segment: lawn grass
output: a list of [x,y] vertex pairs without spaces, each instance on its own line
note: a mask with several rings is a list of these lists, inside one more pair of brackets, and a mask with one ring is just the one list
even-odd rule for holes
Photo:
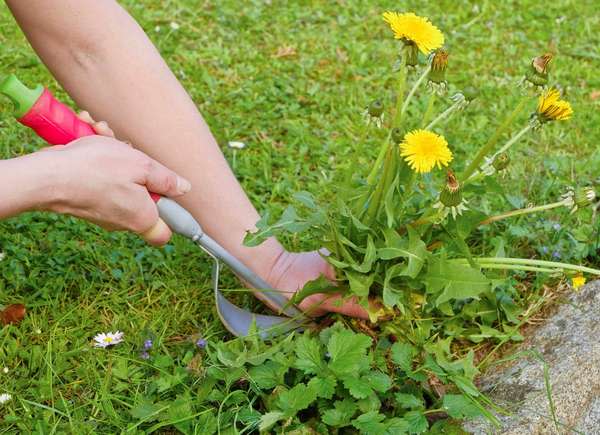
[[[594,0],[474,2],[460,1],[233,1],[126,1],[122,2],[148,33],[201,110],[255,205],[277,213],[284,208],[296,190],[310,190],[324,196],[334,194],[328,184],[335,168],[354,158],[366,165],[375,159],[379,137],[375,135],[361,145],[361,110],[374,98],[388,99],[395,45],[379,15],[386,9],[411,10],[430,17],[447,35],[451,57],[449,78],[455,90],[471,84],[483,95],[467,112],[450,120],[443,131],[454,151],[459,169],[500,122],[498,117],[512,109],[520,96],[516,84],[531,58],[548,50],[556,53],[554,78],[561,84],[576,113],[573,120],[533,136],[516,147],[510,178],[512,194],[504,198],[480,198],[482,210],[502,210],[556,199],[566,185],[583,184],[600,177],[600,94],[599,14]],[[163,397],[196,396],[201,386],[192,375],[180,372],[196,349],[190,336],[222,337],[224,333],[213,307],[209,289],[210,263],[193,245],[176,237],[165,249],[152,249],[130,234],[110,234],[74,218],[34,213],[0,222],[0,233],[0,304],[25,303],[29,312],[21,325],[2,328],[0,335],[0,371],[0,393],[11,393],[14,400],[0,407],[0,432],[114,433],[129,426],[134,431],[169,428],[141,422],[128,412],[143,394],[160,387]],[[507,236],[514,254],[549,256],[555,251],[568,261],[598,261],[593,245],[581,241],[593,231],[588,221],[560,213],[527,219],[537,230],[528,233],[517,223],[488,229],[490,237]],[[28,84],[43,83],[57,91],[56,85],[25,40],[5,7],[0,7],[0,72],[15,72]],[[11,119],[9,104],[0,105],[0,158],[11,158],[41,147],[41,141]],[[124,330],[127,342],[109,351],[92,349],[89,342],[98,331]],[[142,341],[151,335],[154,339],[153,355],[162,357],[148,362],[139,358]],[[247,143],[245,150],[234,151],[224,146],[230,139]],[[304,240],[284,240],[291,249],[309,248]],[[230,275],[224,278],[224,286],[238,286]],[[256,305],[250,298],[241,297],[242,304]],[[516,125],[526,125],[527,116],[523,115]],[[202,434],[200,416],[195,427]]]

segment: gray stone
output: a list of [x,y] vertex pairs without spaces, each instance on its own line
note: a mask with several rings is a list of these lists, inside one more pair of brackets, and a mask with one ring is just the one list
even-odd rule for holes
[[[572,294],[544,324],[527,337],[520,350],[527,354],[501,369],[490,369],[480,380],[480,388],[495,403],[512,413],[508,416],[498,416],[502,426],[498,428],[483,420],[466,423],[464,427],[468,432],[476,434],[532,435],[543,434],[600,434],[600,281],[594,281],[582,288],[580,292]],[[547,365],[558,429],[553,420],[544,379],[544,363],[532,353],[536,351]]]

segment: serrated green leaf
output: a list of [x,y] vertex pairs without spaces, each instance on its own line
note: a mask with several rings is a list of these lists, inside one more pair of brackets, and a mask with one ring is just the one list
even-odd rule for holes
[[422,411],[410,411],[404,414],[403,418],[408,424],[408,429],[409,433],[413,434],[417,434],[425,432],[429,426],[428,422],[425,416]]
[[357,410],[356,404],[350,399],[345,399],[341,401],[335,401],[333,404],[333,409],[326,410],[322,415],[322,421],[327,425],[339,428],[349,425]]
[[295,193],[292,197],[294,200],[313,210],[318,208],[314,197],[312,193],[305,191],[300,191]]
[[299,383],[289,390],[282,392],[277,398],[276,402],[278,407],[284,414],[286,418],[294,415],[298,412],[306,408],[317,399],[317,393],[306,385],[301,383]]
[[268,430],[273,426],[279,421],[285,418],[284,413],[279,411],[273,411],[263,415],[260,420],[259,429],[260,431],[264,431]]
[[418,275],[430,254],[427,250],[425,244],[420,238],[417,232],[413,229],[409,227],[409,240],[404,239],[399,236],[396,230],[390,229],[385,230],[384,234],[386,241],[385,247],[378,249],[378,257],[384,260],[388,260],[401,257],[408,259],[408,263],[402,274],[413,278]]
[[363,273],[367,273],[371,271],[373,263],[377,257],[377,250],[372,238],[369,234],[367,240],[367,245],[363,261],[360,265],[354,264],[350,266],[358,272]]
[[392,345],[391,350],[391,358],[394,363],[400,367],[403,371],[408,372],[412,372],[412,361],[417,352],[416,348],[409,343],[405,343],[397,342]]
[[345,274],[348,280],[351,293],[359,297],[360,298],[367,297],[370,289],[373,283],[375,278],[375,274],[366,275],[355,272],[345,271]]
[[391,281],[395,278],[401,276],[402,271],[403,271],[407,265],[400,263],[388,267],[385,274],[383,290],[383,301],[386,306],[391,307],[399,304],[402,296],[401,290],[395,288],[391,285]]
[[381,422],[385,419],[385,415],[381,414],[376,411],[372,411],[361,415],[352,421],[352,425],[359,430],[361,434],[368,435],[380,435],[385,434],[386,429],[386,425]]
[[256,383],[259,388],[264,389],[269,389],[284,383],[284,374],[288,371],[288,367],[284,366],[284,365],[274,361],[266,361],[264,364],[249,368],[249,377]]
[[373,390],[369,384],[362,378],[352,376],[348,376],[341,379],[344,386],[350,393],[354,398],[359,399],[364,399],[370,396],[373,392]]
[[456,263],[451,263],[442,258],[439,258],[430,260],[427,273],[424,279],[428,293],[433,294],[441,292],[436,301],[436,306],[453,299],[457,300],[471,298],[478,299],[481,294],[491,290],[491,283],[479,270],[463,265]]
[[318,374],[322,372],[324,367],[323,357],[323,353],[321,345],[317,339],[306,334],[299,337],[296,341],[296,345],[295,349],[296,359],[294,363],[294,366],[306,374]]
[[422,399],[412,394],[402,393],[398,393],[394,396],[397,403],[403,408],[407,409],[424,408],[424,403]]
[[330,280],[321,274],[318,278],[306,282],[302,289],[296,292],[290,300],[290,304],[298,304],[308,297],[312,295],[321,293],[325,294],[339,292],[339,289],[334,286]]
[[311,379],[308,383],[308,387],[312,389],[316,392],[317,397],[328,399],[332,398],[335,392],[335,388],[337,384],[336,380],[332,375],[327,377],[315,377]]
[[334,332],[331,336],[327,345],[327,349],[330,356],[330,360],[328,364],[329,369],[337,376],[348,374],[352,374],[356,376],[368,363],[366,353],[372,342],[371,338],[363,334],[358,334],[351,331],[343,329]]
[[382,372],[378,371],[370,371],[362,377],[362,380],[368,384],[372,389],[380,393],[384,393],[390,389],[392,384],[391,378],[386,374]]
[[390,418],[385,423],[386,428],[385,433],[387,435],[400,435],[407,434],[409,429],[409,424],[405,419],[401,418]]
[[443,397],[443,407],[450,416],[454,418],[473,418],[482,415],[480,409],[472,403],[472,401],[463,395],[447,394]]
[[452,375],[449,380],[453,381],[456,385],[456,386],[468,395],[476,397],[480,395],[480,392],[474,384],[472,380],[464,376],[460,375]]

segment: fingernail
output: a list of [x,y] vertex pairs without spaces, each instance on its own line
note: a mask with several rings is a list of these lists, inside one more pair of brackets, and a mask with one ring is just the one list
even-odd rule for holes
[[177,183],[178,191],[184,194],[190,191],[192,186],[190,182],[184,178],[182,177],[178,177]]

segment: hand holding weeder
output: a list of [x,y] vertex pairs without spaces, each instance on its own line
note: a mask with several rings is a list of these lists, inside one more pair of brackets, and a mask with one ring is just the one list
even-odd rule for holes
[[[205,233],[190,213],[173,200],[150,192],[151,197],[156,204],[161,218],[173,231],[193,241],[214,260],[212,280],[218,315],[227,329],[236,336],[246,336],[254,321],[262,337],[266,337],[300,328],[307,323],[307,318],[281,294],[274,290],[262,279]],[[13,74],[0,81],[0,92],[9,97],[15,105],[14,115],[20,123],[31,128],[48,143],[54,145],[65,145],[76,139],[96,134],[91,126],[78,118],[70,108],[54,98],[50,91],[40,86],[30,89],[23,85]],[[255,314],[237,307],[226,299],[218,288],[219,276],[219,260],[224,262],[242,279],[256,289],[264,291],[263,299],[288,317]]]

